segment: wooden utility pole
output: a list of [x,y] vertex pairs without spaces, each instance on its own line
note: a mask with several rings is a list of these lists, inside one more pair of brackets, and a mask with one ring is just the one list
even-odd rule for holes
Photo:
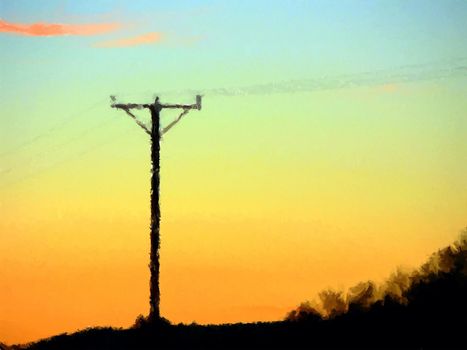
[[[156,321],[160,319],[160,311],[159,306],[160,300],[159,277],[160,218],[160,205],[159,200],[160,178],[160,144],[161,136],[171,129],[174,125],[180,121],[183,116],[193,109],[201,110],[201,96],[197,95],[195,104],[190,105],[174,104],[161,104],[157,96],[153,104],[121,104],[115,103],[115,97],[111,96],[111,107],[124,110],[149,135],[151,139],[151,160],[152,164],[151,185],[151,210],[150,233],[150,290],[150,306],[149,321]],[[174,109],[181,109],[184,111],[178,117],[162,130],[160,124],[160,114],[163,108]],[[136,117],[130,110],[133,109],[145,109],[150,109],[152,125],[150,129]]]

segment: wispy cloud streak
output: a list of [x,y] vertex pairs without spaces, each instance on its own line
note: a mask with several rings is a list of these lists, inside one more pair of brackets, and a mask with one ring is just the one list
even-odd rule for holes
[[170,94],[174,93],[181,94],[200,94],[212,96],[231,96],[256,95],[307,92],[338,89],[355,87],[382,86],[388,89],[393,88],[400,84],[420,81],[424,81],[463,77],[467,77],[467,58],[462,58],[448,62],[425,64],[411,65],[396,67],[392,69],[343,75],[317,77],[312,79],[281,81],[246,86],[234,87],[225,87],[202,89],[196,90],[170,91],[164,92]]
[[423,81],[432,81],[455,78],[463,78],[467,77],[467,58],[461,58],[443,62],[408,65],[385,70],[376,71],[334,76],[323,76],[309,79],[281,81],[235,87],[222,87],[191,89],[172,90],[146,91],[131,93],[113,93],[120,97],[124,96],[126,97],[139,98],[143,101],[149,99],[154,99],[156,95],[163,96],[197,95],[210,96],[237,96],[308,92],[356,87],[376,87],[382,92],[394,92],[398,90],[402,84]]
[[97,43],[93,45],[94,47],[109,48],[127,47],[152,44],[160,42],[162,39],[162,33],[152,32],[143,35],[127,38],[105,41]]

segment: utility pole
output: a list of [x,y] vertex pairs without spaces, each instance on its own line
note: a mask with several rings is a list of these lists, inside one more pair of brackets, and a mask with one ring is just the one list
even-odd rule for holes
[[[151,199],[150,242],[150,306],[149,321],[153,322],[160,319],[160,312],[159,305],[160,301],[159,274],[160,222],[160,205],[159,201],[160,179],[160,144],[161,136],[171,129],[174,125],[178,123],[184,115],[188,113],[191,109],[201,110],[201,96],[197,95],[195,104],[188,105],[176,104],[161,104],[157,96],[153,104],[121,104],[115,103],[115,97],[111,96],[111,107],[123,110],[150,136],[151,142],[151,161],[152,165],[151,180]],[[183,110],[179,117],[162,129],[160,125],[160,114],[163,109],[181,109]],[[143,123],[130,111],[132,109],[150,109],[152,124],[150,129]]]

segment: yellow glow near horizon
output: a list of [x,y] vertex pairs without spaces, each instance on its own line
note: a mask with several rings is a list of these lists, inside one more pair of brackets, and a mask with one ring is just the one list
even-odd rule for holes
[[[459,162],[465,154],[466,141],[457,134],[466,126],[463,111],[467,110],[467,99],[461,100],[464,90],[434,90],[434,84],[408,84],[397,88],[358,88],[299,94],[206,99],[203,112],[191,115],[165,137],[162,148],[161,193],[162,218],[161,269],[161,314],[173,322],[213,323],[280,319],[297,304],[313,297],[323,288],[344,288],[366,279],[382,280],[400,265],[416,267],[433,251],[451,242],[465,224],[467,196],[464,177],[467,163]],[[0,229],[2,233],[0,295],[1,304],[0,339],[9,343],[23,342],[90,326],[130,326],[138,314],[146,314],[148,309],[149,197],[149,154],[147,136],[123,117],[111,129],[101,130],[115,136],[126,129],[128,134],[90,152],[2,189]]]

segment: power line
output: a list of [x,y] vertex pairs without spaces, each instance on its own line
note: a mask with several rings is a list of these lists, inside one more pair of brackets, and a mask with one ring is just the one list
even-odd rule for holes
[[[376,71],[370,71],[352,74],[319,77],[312,79],[290,80],[234,87],[222,87],[193,90],[188,89],[182,90],[169,90],[161,91],[161,95],[173,95],[200,94],[212,96],[234,96],[302,92],[343,88],[354,86],[368,86],[392,83],[402,83],[467,76],[467,58],[456,58],[456,59],[420,64],[405,65],[388,69]],[[95,108],[106,99],[102,99],[74,114],[69,118],[45,131],[44,133],[27,140],[11,149],[0,153],[0,157],[6,156],[35,143],[52,133],[60,130],[68,124],[77,119],[84,113]],[[140,96],[152,94],[148,91],[139,93],[123,94],[123,96]]]
[[[0,177],[7,176],[12,172],[16,172],[21,169],[21,165],[24,167],[31,163],[31,160],[36,160],[59,149],[62,149],[69,145],[81,140],[85,136],[92,132],[102,128],[116,121],[115,119],[110,119],[81,130],[71,138],[69,138],[62,142],[30,155],[22,161],[20,167],[11,167],[0,169]],[[55,126],[48,131],[48,135],[45,133],[30,140],[28,144],[33,144],[37,139],[44,138],[50,134],[52,134],[52,131],[58,131],[68,124],[72,120],[68,120]],[[82,116],[84,112],[94,109],[100,102],[100,101],[82,110],[80,114],[74,114],[73,118],[76,119]],[[164,133],[166,132],[172,127],[181,119],[181,116],[161,131]],[[5,156],[14,154],[19,150],[10,150],[8,154],[2,154]],[[137,123],[140,123],[135,116],[133,116]],[[83,151],[91,150],[93,148],[87,148]],[[44,170],[50,169],[47,166]]]
[[34,144],[40,140],[44,138],[57,131],[61,130],[69,124],[74,121],[79,119],[83,114],[90,111],[94,109],[103,103],[107,99],[102,99],[81,110],[72,114],[71,116],[59,123],[46,130],[46,131],[23,142],[6,151],[0,153],[0,157],[8,156],[24,148]]
[[[117,137],[113,136],[107,139],[102,142],[95,143],[80,152],[74,154],[63,159],[48,165],[21,177],[5,183],[0,185],[0,189],[11,186],[37,176],[51,169],[58,167],[63,164],[79,158],[87,154],[108,144],[118,141],[119,137],[127,134],[126,130],[125,132],[116,135]],[[11,167],[4,172],[9,172],[12,170]]]
[[[35,160],[39,159],[43,156],[51,153],[59,149],[62,149],[71,144],[81,140],[85,136],[91,132],[95,131],[115,122],[115,119],[110,119],[81,130],[71,138],[66,139],[65,141],[57,144],[55,144],[50,147],[35,153],[24,159],[21,163],[20,167],[9,167],[4,169],[0,169],[0,176],[8,176],[12,172],[18,171],[18,169],[21,169],[21,165],[26,166],[31,163],[31,160]],[[96,107],[100,102],[100,101],[83,110],[80,115],[76,114],[74,115],[78,117],[83,116],[83,112],[88,111]],[[55,126],[53,130],[58,130],[70,122],[68,121],[60,124],[61,127]],[[18,150],[12,151],[7,155],[15,154]],[[84,152],[92,150],[93,149],[89,147],[84,150]],[[47,136],[49,136],[45,134],[40,135],[41,138]],[[37,137],[32,140],[36,140],[40,137]],[[48,166],[44,169],[47,170]],[[32,141],[31,144],[36,141]]]
[[[226,97],[275,94],[280,93],[291,93],[308,92],[356,87],[375,86],[379,85],[418,82],[463,77],[467,76],[467,57],[417,64],[410,64],[384,69],[377,70],[335,75],[324,75],[305,79],[283,80],[239,86],[221,87],[215,87],[199,89],[168,90],[160,91],[160,95],[168,96],[175,95],[184,95],[201,94],[205,96],[221,96]],[[144,96],[148,97],[150,93],[145,90],[139,93],[125,94],[123,96]]]
[[35,159],[42,156],[47,154],[53,152],[58,149],[63,149],[64,147],[81,140],[85,136],[92,132],[102,128],[110,124],[115,122],[115,119],[111,119],[102,122],[92,127],[81,130],[81,132],[75,135],[71,138],[66,139],[66,141],[53,145],[53,147],[36,153],[25,159],[23,163],[27,163],[28,160]]

